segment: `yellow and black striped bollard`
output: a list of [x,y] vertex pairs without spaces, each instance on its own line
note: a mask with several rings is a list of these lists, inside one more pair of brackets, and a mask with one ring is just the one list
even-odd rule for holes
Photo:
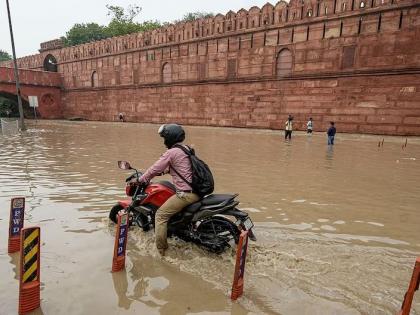
[[20,262],[21,270],[20,275],[19,298],[19,314],[21,315],[32,311],[40,307],[40,227],[30,227],[22,229],[21,234],[21,255]]

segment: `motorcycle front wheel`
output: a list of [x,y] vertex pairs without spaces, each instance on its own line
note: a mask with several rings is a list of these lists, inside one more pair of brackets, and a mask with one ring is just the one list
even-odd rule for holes
[[[134,223],[138,226],[140,227],[146,232],[150,230],[150,224],[146,224],[148,223],[148,219],[145,215],[135,211],[130,214],[129,218],[130,222],[130,226],[134,224]],[[118,219],[117,219],[119,211],[123,210],[125,208],[119,204],[115,204],[111,209],[109,213],[109,219],[116,224],[117,224]]]
[[198,226],[197,231],[202,244],[214,252],[219,253],[223,252],[227,247],[231,247],[230,243],[232,241],[236,244],[239,242],[240,232],[237,226],[230,220],[222,216],[214,216],[210,218],[205,220]]
[[118,212],[124,209],[124,207],[119,204],[115,204],[111,209],[109,213],[109,218],[112,222],[117,223],[117,220]]

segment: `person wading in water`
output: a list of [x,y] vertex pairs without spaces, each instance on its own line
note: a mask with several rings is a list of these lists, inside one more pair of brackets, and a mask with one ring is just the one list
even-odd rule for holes
[[285,140],[289,139],[290,141],[291,139],[293,128],[293,118],[290,114],[288,118],[288,119],[285,124]]
[[[167,223],[171,217],[192,203],[197,202],[200,198],[197,194],[193,193],[192,187],[187,182],[192,183],[192,169],[189,157],[182,149],[176,146],[183,146],[188,149],[188,147],[182,144],[185,138],[185,133],[182,127],[176,124],[167,124],[161,126],[158,131],[159,135],[164,138],[164,143],[168,150],[137,180],[141,183],[148,183],[153,178],[158,175],[162,175],[168,173],[172,176],[172,181],[176,188],[176,194],[171,197],[157,210],[155,218],[155,228],[156,246],[160,254],[164,256],[165,252],[168,247],[167,238]],[[133,179],[134,182],[138,179]]]
[[312,134],[313,130],[313,122],[312,118],[309,118],[309,121],[307,123],[307,134]]
[[328,141],[328,145],[334,145],[334,141],[336,133],[335,123],[334,122],[330,122],[330,127],[327,132]]

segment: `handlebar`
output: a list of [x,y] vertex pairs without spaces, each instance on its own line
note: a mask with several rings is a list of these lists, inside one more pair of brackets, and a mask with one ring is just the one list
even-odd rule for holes
[[138,171],[139,170],[133,168],[133,169],[135,172],[135,173],[131,175],[127,178],[126,177],[126,182],[127,182],[133,179],[134,178],[140,178],[143,174],[142,172]]

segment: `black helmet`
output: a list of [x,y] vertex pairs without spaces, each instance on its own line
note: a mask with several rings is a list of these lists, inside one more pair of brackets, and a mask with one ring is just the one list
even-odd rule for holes
[[159,135],[164,138],[164,143],[167,148],[170,149],[174,144],[179,143],[184,141],[185,137],[185,132],[181,126],[177,124],[165,124],[160,127],[158,131]]

